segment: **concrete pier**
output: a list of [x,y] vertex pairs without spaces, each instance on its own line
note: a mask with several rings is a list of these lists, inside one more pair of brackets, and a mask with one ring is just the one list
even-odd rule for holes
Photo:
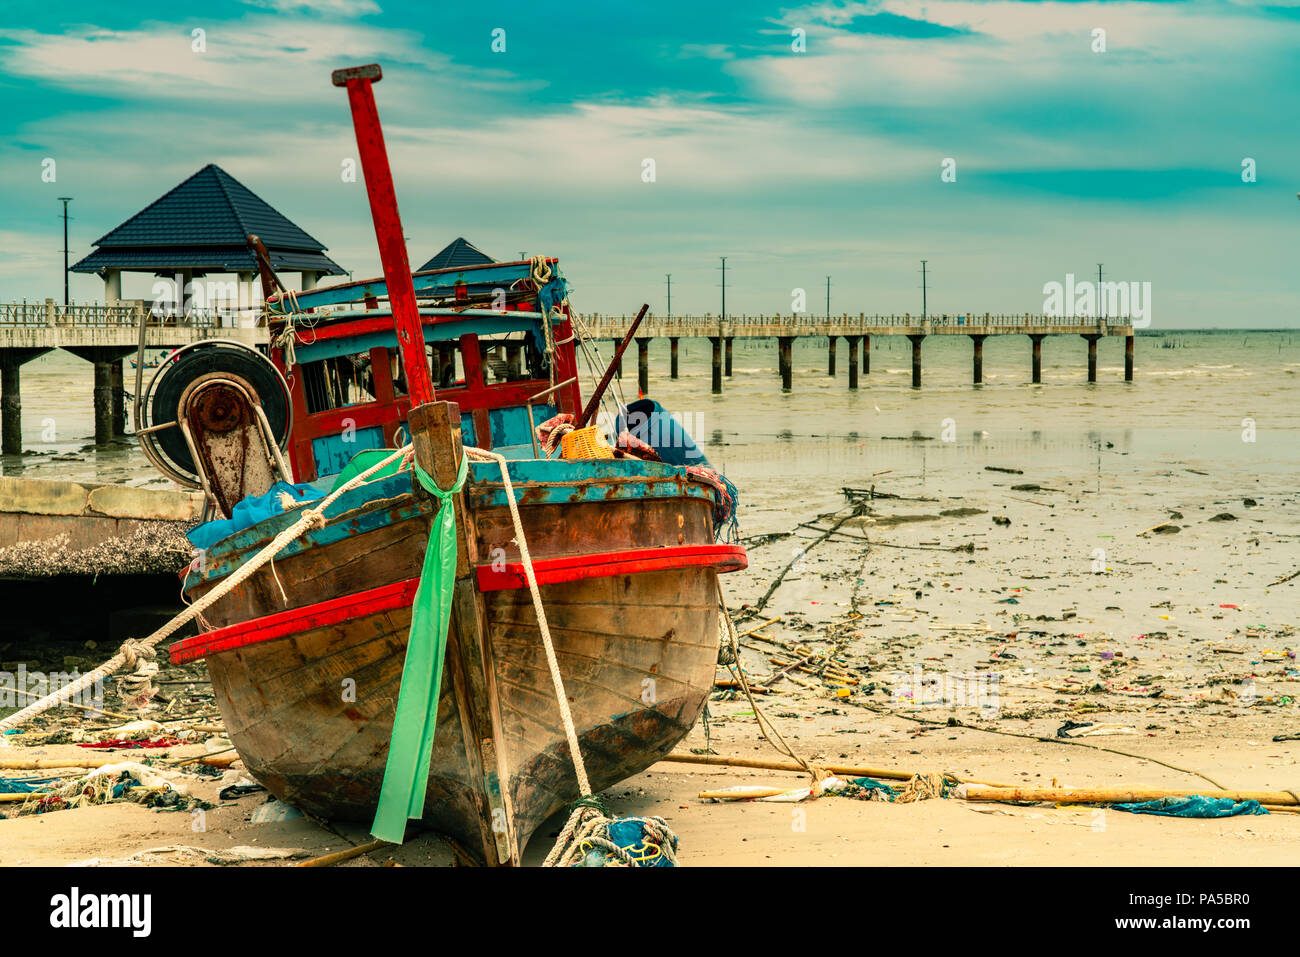
[[106,304],[56,304],[51,298],[40,302],[0,303],[0,454],[22,453],[20,366],[54,349],[63,349],[95,365],[91,400],[96,426],[96,441],[105,442],[126,432],[126,390],[122,359],[137,352],[142,319],[145,323],[145,346],[147,350],[171,349],[214,338],[233,339],[252,346],[267,344],[267,328],[235,325],[230,316],[198,310],[187,316],[150,315],[149,304],[141,300],[119,300]]
[[859,385],[859,364],[858,341],[859,337],[855,336],[846,337],[849,348],[849,376],[848,387],[851,391],[857,389]]
[[925,337],[924,335],[909,335],[908,337],[912,345],[912,388],[921,388],[922,378],[921,345]]
[[983,372],[983,346],[986,336],[981,334],[971,336],[973,344],[973,384],[977,385],[982,384]]

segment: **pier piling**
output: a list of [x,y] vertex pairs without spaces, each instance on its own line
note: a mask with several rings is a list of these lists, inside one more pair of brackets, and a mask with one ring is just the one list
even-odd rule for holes
[[909,335],[908,337],[912,344],[912,388],[921,388],[921,344],[926,335]]
[[779,348],[779,365],[783,391],[787,392],[792,390],[792,344],[795,338],[791,336],[782,336],[778,338]]
[[1087,381],[1094,384],[1097,380],[1097,344],[1100,334],[1083,335],[1088,344],[1088,376]]
[[1035,384],[1041,384],[1042,378],[1042,342],[1046,335],[1040,333],[1036,334],[1030,333],[1029,337],[1032,343],[1032,382]]
[[848,388],[855,391],[859,386],[859,364],[858,341],[859,337],[853,336],[846,337],[849,347],[849,375]]
[[670,337],[670,378],[674,380],[678,379],[679,343],[679,337]]
[[709,337],[712,345],[712,386],[711,390],[713,394],[722,394],[722,389],[722,337]]
[[638,349],[638,389],[642,396],[648,392],[648,374],[649,362],[648,349],[651,339],[638,337],[636,340]]
[[1125,336],[1125,381],[1133,381],[1135,337],[1133,335]]
[[981,334],[975,334],[970,337],[973,342],[973,383],[977,385],[982,384],[983,370],[983,347],[986,336]]
[[865,334],[862,338],[862,357],[861,370],[863,375],[869,375],[870,371],[870,355],[871,337]]
[[831,334],[828,338],[828,376],[835,377],[836,373],[836,358],[837,336]]
[[725,366],[724,373],[726,377],[731,377],[733,373],[733,345],[734,337],[725,337]]

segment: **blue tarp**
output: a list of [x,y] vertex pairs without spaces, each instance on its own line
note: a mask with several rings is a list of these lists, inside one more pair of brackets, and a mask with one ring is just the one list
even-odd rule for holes
[[284,511],[286,502],[290,507],[324,497],[324,493],[313,485],[305,484],[293,485],[278,481],[268,492],[260,496],[246,498],[235,506],[229,519],[212,521],[198,526],[190,531],[187,536],[195,547],[205,549],[230,536]]
[[654,447],[664,462],[676,466],[697,466],[710,467],[706,457],[683,427],[681,421],[672,417],[658,402],[650,399],[639,399],[629,404],[625,412],[618,417],[617,432],[627,430],[636,438]]
[[1200,795],[1179,798],[1171,797],[1146,802],[1114,805],[1116,809],[1133,813],[1190,818],[1220,818],[1241,815],[1257,815],[1270,813],[1258,802],[1253,800],[1238,802],[1225,798],[1212,798]]

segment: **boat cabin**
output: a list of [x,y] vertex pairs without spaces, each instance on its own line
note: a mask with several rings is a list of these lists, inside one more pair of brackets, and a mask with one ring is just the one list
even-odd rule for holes
[[[509,458],[539,457],[533,428],[560,412],[580,413],[576,358],[565,283],[556,260],[538,257],[528,261],[483,264],[417,272],[413,278],[429,366],[438,397],[459,405],[464,444],[493,450]],[[273,361],[289,384],[293,422],[288,452],[296,482],[320,484],[341,473],[359,450],[402,447],[410,438],[405,425],[410,406],[396,335],[383,281],[368,280],[268,298]]]

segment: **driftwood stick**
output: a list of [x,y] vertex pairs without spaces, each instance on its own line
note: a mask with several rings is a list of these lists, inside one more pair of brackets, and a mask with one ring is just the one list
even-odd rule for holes
[[861,515],[863,511],[863,506],[859,505],[854,507],[850,513],[837,520],[833,527],[814,540],[805,548],[798,552],[782,570],[771,584],[765,593],[753,607],[753,613],[760,613],[794,565],[807,556],[809,552],[839,530],[840,526],[850,519]]
[[291,866],[298,867],[322,867],[331,866],[362,855],[385,846],[393,846],[389,842],[377,839],[342,851],[336,852],[297,863]]
[[[659,760],[666,762],[732,767],[752,768],[766,770],[787,771],[806,774],[806,769],[793,762],[754,759],[735,757],[671,753]],[[830,765],[816,764],[818,768],[840,776],[863,776],[877,779],[906,781],[916,776],[917,772],[904,770],[845,765]],[[994,785],[987,782],[977,782],[992,787],[1007,787],[1004,785]],[[957,779],[972,784],[978,783],[967,779]]]
[[[768,678],[758,683],[758,687],[767,688],[783,677],[789,671],[798,668],[815,658],[817,654],[806,655],[802,658],[786,664]],[[774,663],[779,664],[780,662],[776,659],[769,659]]]

